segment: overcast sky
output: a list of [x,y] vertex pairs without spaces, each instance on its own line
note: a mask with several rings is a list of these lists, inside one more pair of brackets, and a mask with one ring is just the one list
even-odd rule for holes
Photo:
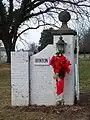
[[43,26],[42,28],[40,27],[39,29],[31,30],[29,30],[28,35],[27,34],[29,42],[33,42],[38,43],[40,39],[41,35],[42,30],[43,32]]
[[[43,27],[41,27],[35,30],[30,30],[28,31],[28,35],[27,35],[30,42],[33,42],[38,43],[40,39],[41,35],[42,30],[43,32]],[[73,25],[72,25],[71,21],[69,21],[68,26],[73,29]]]
[[[33,42],[36,43],[38,43],[40,39],[41,35],[42,30],[43,32],[43,27],[41,27],[39,28],[35,30],[36,29],[32,30],[29,30],[26,35],[22,35],[23,37],[29,44]],[[22,44],[22,42],[17,42],[17,47],[20,49],[24,48],[27,49],[27,45],[28,44],[24,43],[25,45]],[[69,23],[69,27],[72,28],[73,28],[73,25],[70,19]],[[8,4],[7,0],[3,0],[5,4],[6,2],[7,4],[8,6]],[[68,7],[64,5],[63,7],[65,8]],[[15,0],[13,1],[15,2],[17,0]],[[18,6],[17,4],[16,7]],[[15,3],[15,4],[16,4],[17,3]],[[57,16],[57,15],[56,14],[56,16]]]
[[[29,30],[26,35],[22,35],[23,37],[29,44],[34,42],[34,43],[38,44],[39,41],[41,36],[41,32],[43,31],[43,27],[41,27],[39,28],[35,30],[36,29],[32,30]],[[27,49],[27,44],[23,45],[22,42],[17,42],[17,47],[20,49],[24,48]],[[75,25],[74,27],[75,23],[74,24],[75,20],[74,22],[70,20],[68,23],[68,26],[73,29],[74,29]],[[7,4],[8,6],[8,4],[7,0],[3,0],[5,4],[6,2]],[[68,8],[67,7],[66,3],[65,5],[63,5],[64,8]],[[73,12],[71,18],[73,16],[74,19],[74,15]],[[17,0],[15,0],[13,1],[15,2]],[[16,7],[18,6],[17,4]],[[16,4],[17,3],[15,3],[15,4]],[[54,17],[55,17],[55,16],[54,15]],[[56,22],[56,24],[57,24],[57,23]],[[26,46],[25,47],[25,45],[26,45]]]
[[[22,36],[29,44],[34,42],[34,43],[38,44],[41,36],[41,32],[43,31],[43,27],[39,27],[41,28],[30,30],[28,31],[26,35],[22,35]],[[28,47],[27,43],[26,42],[24,46],[21,42],[17,42],[17,48],[20,49],[27,49]],[[74,28],[71,20],[70,20],[68,24],[69,27],[73,29]]]

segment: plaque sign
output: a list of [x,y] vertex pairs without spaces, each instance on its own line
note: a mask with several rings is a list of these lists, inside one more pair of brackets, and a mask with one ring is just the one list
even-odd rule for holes
[[46,58],[48,57],[40,57],[42,58],[37,57],[39,58],[34,58],[34,65],[41,65],[39,66],[43,65],[41,66],[45,65],[43,66],[48,66],[49,64],[50,57]]

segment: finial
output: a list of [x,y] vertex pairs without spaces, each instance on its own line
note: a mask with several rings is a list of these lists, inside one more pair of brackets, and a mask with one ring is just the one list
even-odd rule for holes
[[62,23],[61,29],[62,28],[68,28],[67,23],[70,19],[71,17],[70,13],[65,10],[63,11],[61,11],[58,17],[59,17],[59,19]]

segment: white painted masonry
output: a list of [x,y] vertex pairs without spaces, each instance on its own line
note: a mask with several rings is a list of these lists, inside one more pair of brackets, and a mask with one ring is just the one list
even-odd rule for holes
[[[56,105],[56,100],[55,85],[55,81],[53,78],[53,73],[52,68],[49,64],[49,60],[56,52],[56,42],[58,42],[60,35],[54,35],[54,44],[50,45],[49,45],[40,52],[30,57],[30,61],[29,58],[28,52],[12,52],[11,57],[11,84],[12,88],[11,91],[12,95],[11,97],[12,105],[18,106],[22,106],[23,105],[28,106],[30,102],[31,105],[37,104],[35,105]],[[69,75],[66,75],[64,86],[64,105],[72,105],[74,104],[75,94],[75,84],[76,80],[75,73],[75,60],[74,51],[75,45],[74,39],[75,39],[73,35],[62,35],[63,39],[67,44],[65,50],[65,55],[70,62],[71,62],[71,66]]]
[[11,55],[11,104],[15,106],[24,106],[22,105],[28,106],[29,104],[29,71],[28,66],[29,68],[28,63],[28,52],[12,52]]
[[[74,104],[75,90],[75,70],[74,66],[75,68],[74,54],[74,49],[75,47],[74,42],[75,44],[74,40],[75,40],[73,35],[62,35],[63,39],[67,44],[65,50],[65,55],[67,59],[71,62],[70,72],[68,76],[67,74],[64,82],[64,105],[73,105]],[[59,35],[55,35],[54,38],[54,43],[55,45],[58,41],[60,36]]]
[[[49,62],[50,57],[54,55],[56,50],[56,47],[53,45],[48,45],[47,47],[40,52],[35,55],[31,56],[30,61],[30,73],[31,89],[31,104],[44,105],[55,105],[56,103],[55,88],[55,83],[52,82],[54,82],[53,79],[53,74],[52,69],[49,64]],[[42,59],[46,59],[49,61],[47,62],[46,63],[42,62],[36,63],[35,60],[40,59],[38,58]]]

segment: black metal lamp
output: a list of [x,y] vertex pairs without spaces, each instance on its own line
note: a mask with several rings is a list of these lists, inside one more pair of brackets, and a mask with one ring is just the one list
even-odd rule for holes
[[56,45],[58,52],[63,53],[65,52],[65,44],[66,44],[63,39],[61,35],[59,39],[59,40],[56,44]]

